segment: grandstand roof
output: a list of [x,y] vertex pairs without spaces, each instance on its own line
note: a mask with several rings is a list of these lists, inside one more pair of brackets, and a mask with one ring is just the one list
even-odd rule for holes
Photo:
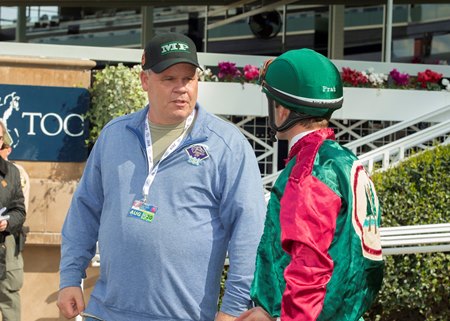
[[[84,6],[89,7],[125,7],[148,6],[153,6],[157,7],[162,6],[189,5],[201,5],[228,6],[237,7],[244,4],[259,4],[264,3],[264,5],[271,3],[278,3],[282,5],[287,2],[293,3],[290,1],[283,0],[273,1],[228,0],[1,0],[1,6],[51,6],[74,7]],[[357,5],[379,5],[386,4],[388,0],[300,0],[295,2],[296,4],[303,5],[317,4],[324,5],[334,4]],[[450,0],[393,0],[395,4],[415,4],[446,3],[450,3]]]

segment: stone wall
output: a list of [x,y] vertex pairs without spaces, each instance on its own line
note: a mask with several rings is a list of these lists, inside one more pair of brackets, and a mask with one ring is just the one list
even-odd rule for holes
[[[74,191],[84,168],[85,163],[73,163],[18,161],[28,172],[31,181],[29,204],[25,225],[30,227],[30,231],[24,251],[25,272],[24,285],[21,291],[22,305],[22,321],[46,321],[67,320],[59,314],[56,303],[59,279],[60,242],[61,238],[60,231]],[[95,66],[95,62],[88,60],[58,59],[11,56],[0,56],[0,84],[89,88],[91,83],[91,69]],[[84,284],[88,296],[98,273],[98,268],[88,268],[88,277]]]

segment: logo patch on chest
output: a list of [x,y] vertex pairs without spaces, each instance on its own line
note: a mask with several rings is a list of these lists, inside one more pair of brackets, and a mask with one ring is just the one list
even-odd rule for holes
[[201,145],[192,145],[185,149],[185,150],[188,155],[188,162],[194,165],[200,165],[200,163],[209,157],[209,155],[207,151],[207,146]]

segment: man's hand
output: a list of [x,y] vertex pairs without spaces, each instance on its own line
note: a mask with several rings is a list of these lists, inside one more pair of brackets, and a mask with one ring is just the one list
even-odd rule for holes
[[236,320],[236,317],[233,316],[219,311],[216,316],[215,321],[232,321]]
[[0,232],[1,232],[5,231],[8,225],[8,220],[1,220],[0,223]]
[[58,296],[57,305],[64,317],[70,319],[75,317],[81,313],[85,309],[85,305],[82,291],[80,287],[67,287],[60,290]]
[[272,318],[265,310],[260,307],[255,307],[241,314],[235,321],[276,321],[276,318]]

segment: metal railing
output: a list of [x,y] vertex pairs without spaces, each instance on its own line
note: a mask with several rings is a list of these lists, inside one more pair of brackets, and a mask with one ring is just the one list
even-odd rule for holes
[[411,254],[416,253],[445,252],[450,252],[450,223],[443,223],[439,224],[417,225],[391,227],[384,227],[380,228],[381,244],[383,255]]
[[[424,150],[433,146],[434,140],[440,137],[446,137],[442,143],[447,145],[450,132],[450,119],[427,128],[421,131],[393,142],[362,155],[359,158],[370,174],[376,169],[385,170],[390,167],[409,156],[408,151],[415,148]],[[381,162],[381,166],[375,167],[377,162]],[[428,145],[424,145],[424,143],[429,143]]]
[[[391,227],[381,227],[380,232],[381,244],[383,255],[413,254],[418,253],[445,252],[450,252],[450,223],[440,223],[438,224],[414,225]],[[97,247],[96,255],[91,259],[91,267],[100,267],[100,255]],[[225,265],[229,265],[228,259],[227,257]]]
[[450,114],[450,104],[430,112],[426,112],[421,115],[405,120],[369,135],[360,138],[356,140],[350,142],[344,145],[346,147],[354,152],[352,153],[358,154],[358,148],[365,146],[374,146],[373,143],[381,138],[405,129],[418,123],[423,122],[433,118],[441,117],[441,119],[447,119]]
[[[380,161],[382,166],[376,167],[384,170],[409,156],[410,150],[414,148],[423,150],[432,147],[435,140],[440,139],[439,143],[447,145],[450,141],[450,104],[441,108],[398,123],[346,144],[343,145],[356,153],[357,149],[362,146],[369,146],[374,149],[366,153],[359,155],[359,159],[371,174],[375,169],[375,164]],[[425,122],[432,118],[436,119],[437,117],[441,118],[442,122],[438,123],[395,141],[380,147],[376,147],[374,143],[381,138],[405,129],[421,122]],[[278,177],[281,171],[263,177],[263,184],[265,188],[266,200],[268,200],[270,188]]]
[[[407,156],[410,149],[421,150],[432,148],[435,139],[440,138],[442,144],[446,144],[450,143],[450,104],[437,110],[396,124],[387,128],[344,145],[355,152],[358,147],[371,144],[380,138],[399,131],[418,123],[439,116],[443,121],[398,140],[375,149],[358,157],[369,172],[374,172],[376,162],[381,162],[381,166],[376,168],[384,170],[396,164]],[[442,223],[440,224],[418,225],[380,228],[381,244],[383,251],[383,255],[390,255],[420,253],[439,252],[450,252],[450,223]],[[266,188],[265,192],[266,202],[270,196],[269,188],[276,180],[280,172],[276,172],[263,178],[263,183]]]

